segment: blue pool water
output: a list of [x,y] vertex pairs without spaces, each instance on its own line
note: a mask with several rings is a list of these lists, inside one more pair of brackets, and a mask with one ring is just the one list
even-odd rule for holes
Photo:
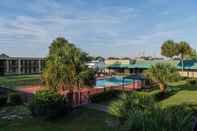
[[[122,85],[123,79],[122,77],[110,77],[112,78],[108,78],[99,80],[96,81],[96,87],[102,87],[110,85]],[[131,79],[124,79],[124,84],[129,84],[133,83],[133,80]]]

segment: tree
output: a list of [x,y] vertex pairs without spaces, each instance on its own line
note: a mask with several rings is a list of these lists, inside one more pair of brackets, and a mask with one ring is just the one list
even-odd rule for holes
[[[89,77],[91,69],[90,71],[85,64],[88,60],[87,56],[88,57],[87,53],[83,52],[73,44],[68,42],[68,41],[63,38],[57,38],[57,39],[53,41],[49,49],[49,55],[48,55],[46,67],[42,75],[43,81],[44,79],[45,84],[49,89],[56,90],[56,91],[68,89],[72,97],[72,95],[74,90],[79,90],[80,89],[82,84],[86,84],[87,82],[90,78],[94,78],[94,75],[92,72],[91,74],[93,77]],[[77,96],[79,97],[78,102],[80,102],[80,96]],[[80,91],[79,94],[80,95]]]
[[94,57],[89,55],[88,53],[84,52],[82,52],[82,59],[87,62],[94,60],[96,59]]
[[186,56],[186,59],[195,60],[197,60],[197,51],[194,49],[192,49],[191,54]]
[[184,60],[185,56],[190,55],[191,55],[192,49],[188,43],[184,41],[181,41],[178,46],[178,51],[181,59],[182,69],[183,72],[184,68]]
[[171,59],[175,56],[177,56],[178,52],[177,48],[177,44],[172,40],[169,40],[165,41],[161,47],[161,55],[163,55],[163,56],[171,58]]
[[109,57],[106,59],[110,60],[121,59],[118,57]]
[[105,59],[105,58],[101,56],[98,56],[94,59],[101,61],[103,61],[104,63]]
[[167,88],[167,82],[173,81],[174,80],[179,76],[177,70],[175,69],[177,68],[171,65],[172,64],[164,63],[159,63],[155,65],[148,69],[146,73],[147,77],[153,80],[154,81],[159,83],[160,91],[162,93],[164,93],[166,88]]
[[161,55],[168,57],[172,58],[171,59],[175,56],[180,56],[182,68],[182,72],[184,69],[184,59],[187,55],[187,57],[191,55],[192,51],[192,49],[188,43],[184,41],[182,41],[178,43],[176,43],[172,40],[169,40],[165,41],[161,48]]

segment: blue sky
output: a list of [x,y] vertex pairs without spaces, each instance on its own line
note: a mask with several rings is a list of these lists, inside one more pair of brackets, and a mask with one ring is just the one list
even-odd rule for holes
[[79,47],[93,55],[100,55],[105,57],[110,56],[121,56],[119,57],[127,56],[132,57],[140,55],[143,51],[147,55],[159,56],[161,43],[169,38],[178,41],[183,40],[189,42],[193,48],[197,49],[197,0],[5,0],[0,2],[0,52],[13,56],[46,56],[48,52],[48,48],[53,39],[59,36],[64,37],[74,43]]

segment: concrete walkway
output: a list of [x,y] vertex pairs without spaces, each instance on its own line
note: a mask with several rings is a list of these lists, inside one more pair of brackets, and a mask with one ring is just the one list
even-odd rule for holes
[[108,107],[100,104],[89,103],[91,104],[87,104],[83,106],[90,109],[93,109],[104,112],[108,112]]

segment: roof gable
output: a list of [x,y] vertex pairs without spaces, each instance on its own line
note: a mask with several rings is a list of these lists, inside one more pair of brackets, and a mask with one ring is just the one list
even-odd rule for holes
[[0,58],[9,58],[9,56],[3,53],[1,55],[0,53]]

